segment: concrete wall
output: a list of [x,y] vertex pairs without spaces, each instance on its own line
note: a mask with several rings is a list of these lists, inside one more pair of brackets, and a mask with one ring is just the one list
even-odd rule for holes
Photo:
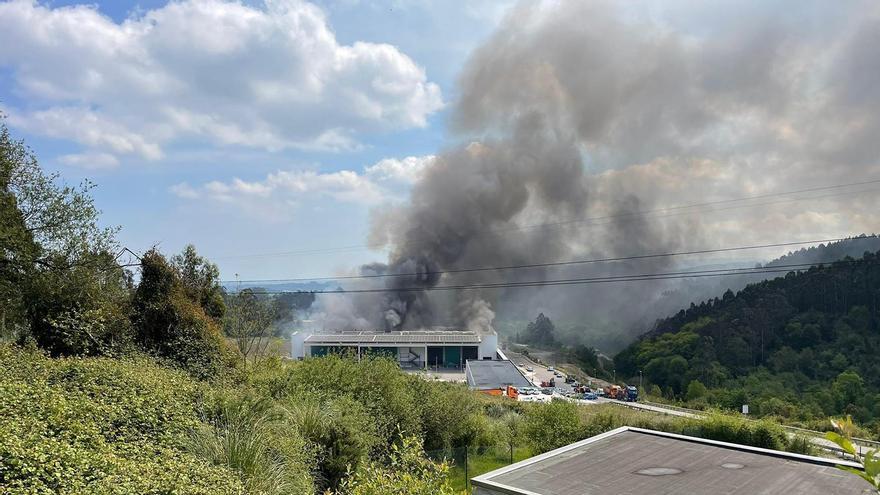
[[478,358],[481,359],[487,358],[496,359],[496,354],[498,343],[498,334],[482,335],[482,341],[479,346],[478,351]]
[[310,334],[302,331],[298,331],[293,333],[291,337],[291,357],[294,359],[301,359],[305,357],[304,341]]

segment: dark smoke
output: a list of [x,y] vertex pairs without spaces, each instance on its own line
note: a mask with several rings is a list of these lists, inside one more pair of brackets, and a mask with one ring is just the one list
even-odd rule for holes
[[[804,3],[803,25],[789,20],[789,10],[780,5],[750,11],[747,17],[705,10],[699,20],[712,27],[711,35],[678,33],[674,22],[664,23],[626,10],[621,3],[567,1],[547,3],[526,2],[513,9],[494,36],[473,53],[460,78],[460,93],[451,120],[458,144],[443,152],[414,187],[407,205],[376,213],[371,237],[391,247],[390,263],[362,266],[362,273],[417,273],[387,280],[389,289],[480,282],[536,280],[662,271],[677,268],[671,259],[574,267],[436,276],[438,270],[673,251],[693,246],[742,244],[747,237],[776,238],[785,226],[798,234],[813,224],[796,225],[788,211],[765,209],[759,214],[778,221],[754,222],[755,210],[709,219],[700,215],[657,217],[644,213],[658,207],[737,196],[774,187],[846,181],[850,176],[878,170],[864,158],[878,156],[878,140],[865,137],[880,128],[880,117],[863,112],[880,104],[877,46],[865,44],[880,33],[876,6],[865,19],[838,15],[819,26],[823,3]],[[450,292],[409,291],[356,298],[328,310],[338,324],[404,329],[448,325],[482,329],[491,326],[492,309],[507,319],[533,318],[538,312],[583,322],[585,335],[602,326],[623,336],[646,330],[651,321],[694,300],[716,295],[681,289],[674,281],[652,283]],[[849,136],[838,136],[830,129],[852,121],[860,123]]]

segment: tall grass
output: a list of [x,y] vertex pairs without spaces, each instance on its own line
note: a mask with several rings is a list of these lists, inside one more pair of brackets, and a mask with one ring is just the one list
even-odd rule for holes
[[188,446],[190,451],[214,464],[229,467],[238,473],[248,493],[265,494],[312,493],[313,488],[305,461],[306,452],[305,443],[294,428],[290,428],[285,412],[266,399],[235,398],[224,400],[210,415],[207,425],[192,432]]

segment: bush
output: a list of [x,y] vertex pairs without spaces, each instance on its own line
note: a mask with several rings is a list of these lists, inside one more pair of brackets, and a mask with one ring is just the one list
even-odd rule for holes
[[534,404],[526,410],[526,417],[523,432],[535,454],[546,452],[589,436],[581,424],[578,412],[579,407],[571,402],[557,400],[547,404]]
[[444,463],[434,463],[424,457],[421,440],[416,437],[404,437],[401,444],[393,444],[387,465],[377,462],[368,463],[347,476],[341,486],[338,495],[453,495],[453,491],[447,481],[448,466]]
[[188,446],[190,451],[215,465],[226,466],[238,473],[242,479],[247,492],[264,494],[309,493],[314,489],[310,471],[312,457],[306,443],[291,426],[288,413],[268,400],[249,396],[223,398],[209,415],[210,425],[203,425],[192,432]]
[[199,424],[195,407],[201,393],[199,385],[183,374],[161,368],[148,359],[67,358],[51,359],[39,353],[1,345],[0,350],[0,484],[10,493],[179,493],[194,494],[241,493],[242,486],[232,471],[211,465],[186,452],[181,446],[186,433]]

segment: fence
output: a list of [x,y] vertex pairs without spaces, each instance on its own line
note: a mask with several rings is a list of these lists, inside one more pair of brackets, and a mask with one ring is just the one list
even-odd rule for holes
[[444,461],[449,464],[448,480],[456,493],[466,492],[471,493],[470,479],[474,477],[524,459],[530,457],[528,449],[521,447],[512,447],[508,445],[494,445],[492,446],[475,446],[426,451],[426,456],[435,461]]

